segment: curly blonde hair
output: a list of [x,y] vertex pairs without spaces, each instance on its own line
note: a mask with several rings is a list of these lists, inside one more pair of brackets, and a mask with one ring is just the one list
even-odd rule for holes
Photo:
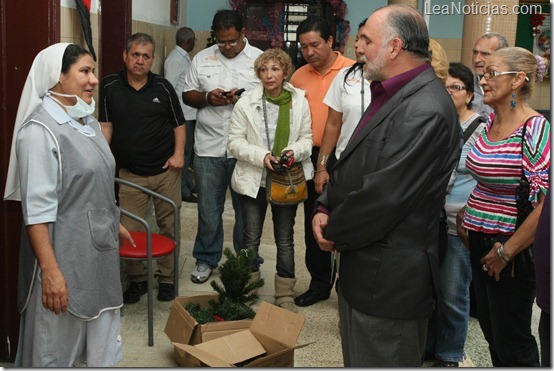
[[429,50],[431,53],[431,64],[437,76],[442,81],[444,85],[448,76],[448,72],[449,64],[447,56],[445,51],[443,47],[434,39],[429,39]]
[[254,69],[257,77],[260,78],[260,70],[264,64],[270,61],[274,61],[281,65],[285,78],[292,72],[292,62],[290,56],[284,51],[280,49],[273,48],[267,50],[256,59],[254,63]]

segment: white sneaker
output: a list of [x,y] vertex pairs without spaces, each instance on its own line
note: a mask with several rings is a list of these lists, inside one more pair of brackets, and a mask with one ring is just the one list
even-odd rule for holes
[[191,276],[191,281],[194,283],[203,283],[207,281],[211,274],[213,270],[207,265],[202,263],[196,265],[196,268],[192,271]]

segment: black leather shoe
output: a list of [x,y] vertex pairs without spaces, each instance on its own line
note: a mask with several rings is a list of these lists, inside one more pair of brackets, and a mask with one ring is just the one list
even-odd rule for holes
[[174,284],[164,283],[160,283],[158,293],[158,297],[157,297],[159,301],[170,301],[174,299],[175,297],[175,293]]
[[296,305],[301,307],[305,307],[310,306],[320,301],[328,299],[330,295],[329,294],[325,295],[312,290],[309,290],[294,299]]
[[432,362],[436,361],[436,358],[434,354],[426,350],[425,350],[424,354],[422,358],[422,362],[427,362],[434,361]]
[[139,301],[141,296],[147,293],[147,282],[145,281],[143,282],[131,282],[126,290],[123,294],[123,300],[125,304],[133,304]]
[[459,366],[458,362],[444,361],[440,360],[436,360],[433,365],[433,367],[438,367],[442,368],[447,367],[459,367]]
[[182,196],[182,201],[184,202],[195,203],[199,202],[197,200],[197,197],[193,194],[192,193],[188,196]]

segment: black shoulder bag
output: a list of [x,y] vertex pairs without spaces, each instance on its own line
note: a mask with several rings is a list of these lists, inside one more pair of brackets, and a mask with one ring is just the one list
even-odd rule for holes
[[[529,200],[530,186],[523,169],[523,164],[525,139],[527,123],[532,118],[529,118],[525,123],[522,130],[522,136],[521,153],[522,157],[521,172],[521,176],[518,187],[516,189],[516,200],[517,212],[516,231],[521,225],[534,209],[531,202]],[[535,278],[534,258],[532,248],[532,244],[514,257],[512,264],[512,277],[518,276],[519,278],[527,280],[534,280]]]
[[529,183],[525,175],[523,168],[524,149],[525,143],[525,137],[527,124],[528,120],[524,124],[522,131],[522,136],[521,153],[522,157],[521,176],[518,187],[516,189],[517,220],[516,225],[516,229],[518,229],[528,216],[534,209],[531,202],[529,201],[530,187]]

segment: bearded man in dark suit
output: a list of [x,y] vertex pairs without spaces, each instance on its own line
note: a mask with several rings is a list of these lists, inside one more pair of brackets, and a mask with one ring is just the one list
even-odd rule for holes
[[331,172],[331,178],[327,189],[318,200],[312,223],[315,237],[321,250],[341,252],[338,285],[341,332],[344,365],[348,367],[420,367],[425,345],[428,320],[432,314],[438,278],[438,233],[439,215],[444,203],[447,183],[460,155],[461,134],[457,113],[450,97],[429,63],[429,36],[423,17],[412,7],[401,5],[389,5],[374,12],[367,21],[358,44],[365,56],[364,77],[371,81],[371,102],[343,153]]

